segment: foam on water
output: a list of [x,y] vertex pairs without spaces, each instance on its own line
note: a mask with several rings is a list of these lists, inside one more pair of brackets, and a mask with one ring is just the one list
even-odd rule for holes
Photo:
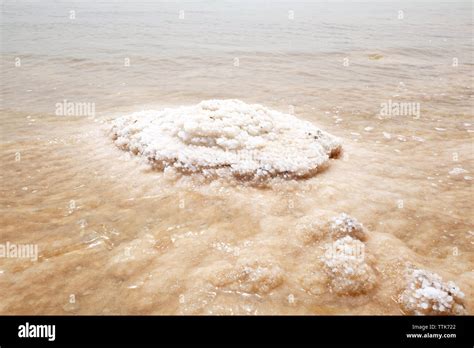
[[257,104],[247,104],[238,100],[208,100],[195,105],[157,111],[143,111],[124,116],[114,121],[111,132],[117,146],[146,158],[155,167],[168,173],[178,172],[187,173],[201,173],[208,177],[225,177],[232,176],[251,180],[279,176],[287,178],[301,178],[313,175],[326,164],[329,158],[337,156],[341,150],[341,143],[339,139],[316,127],[312,123],[298,119],[294,116],[269,109]]

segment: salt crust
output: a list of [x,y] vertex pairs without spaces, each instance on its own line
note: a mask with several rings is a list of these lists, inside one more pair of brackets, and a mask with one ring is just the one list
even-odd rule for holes
[[417,269],[408,271],[408,279],[407,286],[399,298],[403,309],[407,314],[422,315],[458,315],[467,314],[463,302],[464,294],[453,281],[443,282],[442,278],[437,274],[426,270]]
[[277,176],[288,178],[301,178],[313,175],[326,164],[329,158],[337,156],[341,150],[340,140],[316,127],[312,123],[298,119],[294,116],[269,109],[257,104],[247,104],[238,100],[206,100],[196,105],[165,109],[161,111],[142,111],[118,118],[113,123],[111,134],[117,146],[146,158],[155,167],[168,173],[200,173],[208,177],[225,177],[232,176],[244,179],[260,179]]
[[334,237],[338,238],[343,237],[347,235],[352,237],[363,241],[366,240],[367,236],[362,224],[360,223],[354,218],[350,216],[345,213],[341,213],[340,215],[336,216],[331,219],[329,228],[330,234]]
[[239,264],[232,268],[224,270],[215,275],[213,282],[215,286],[233,291],[237,291],[252,294],[266,294],[283,283],[283,270],[277,265],[270,262],[255,260],[254,261],[244,262],[239,262]]

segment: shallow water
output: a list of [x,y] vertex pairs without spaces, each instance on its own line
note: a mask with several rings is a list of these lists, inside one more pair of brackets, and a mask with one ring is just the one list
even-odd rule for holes
[[[2,4],[1,208],[2,216],[0,243],[37,244],[38,262],[17,258],[0,258],[0,283],[3,290],[0,313],[22,314],[401,314],[396,298],[405,285],[403,273],[407,262],[455,281],[466,295],[465,306],[473,314],[474,257],[473,178],[473,125],[471,3],[297,3],[275,2],[92,3],[40,3],[7,1]],[[237,98],[249,103],[255,102],[298,116],[343,139],[344,155],[331,161],[329,168],[307,181],[276,181],[267,189],[220,181],[205,183],[196,178],[170,179],[116,147],[107,135],[111,119],[134,110],[193,104],[208,98]],[[326,240],[308,240],[298,227],[304,222],[323,223],[343,211],[357,218],[367,229],[366,253],[377,269],[376,288],[361,296],[339,296],[331,292],[320,260]],[[95,103],[95,116],[55,116],[56,106],[63,101]],[[420,114],[381,115],[381,103],[419,103]],[[68,18],[73,9],[77,18]],[[455,168],[467,171],[456,175]]]

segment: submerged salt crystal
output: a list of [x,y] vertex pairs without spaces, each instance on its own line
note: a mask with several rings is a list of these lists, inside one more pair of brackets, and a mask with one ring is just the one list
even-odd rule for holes
[[456,284],[451,281],[444,283],[439,275],[425,270],[415,269],[408,273],[408,283],[400,298],[402,307],[408,314],[423,315],[458,314],[465,314],[465,310],[463,302],[464,293],[460,291]]
[[331,289],[340,295],[358,295],[363,294],[369,291],[375,286],[376,278],[374,271],[370,265],[366,262],[365,255],[365,245],[360,241],[349,236],[346,236],[337,240],[333,243],[327,246],[325,254],[322,259],[327,273],[330,279],[330,283]]
[[345,213],[341,213],[341,214],[332,218],[330,223],[329,230],[332,236],[339,238],[347,235],[360,240],[366,240],[366,234],[364,230],[363,225],[354,218],[350,216]]
[[214,286],[232,291],[244,292],[250,294],[266,294],[283,283],[284,275],[283,270],[277,265],[267,261],[254,260],[250,261],[244,260],[238,262],[237,266],[230,268],[226,268],[221,271],[216,273],[212,282]]
[[195,105],[157,111],[143,111],[119,118],[114,121],[111,132],[117,146],[147,158],[157,168],[163,170],[169,167],[188,173],[202,173],[208,176],[224,176],[231,175],[241,178],[258,179],[280,175],[284,177],[306,177],[314,174],[332,157],[336,156],[342,148],[339,139],[319,129],[309,122],[298,119],[291,115],[271,110],[256,104],[249,105],[238,100],[208,100]]
[[454,168],[450,171],[449,172],[450,175],[457,175],[461,174],[468,173],[468,171],[460,167],[456,167]]

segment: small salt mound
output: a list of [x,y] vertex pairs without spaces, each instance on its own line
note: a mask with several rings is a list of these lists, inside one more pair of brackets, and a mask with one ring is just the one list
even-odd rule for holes
[[330,222],[329,230],[332,236],[336,238],[340,238],[346,236],[350,236],[357,239],[364,241],[367,237],[363,225],[354,218],[344,213],[341,214],[332,218]]
[[313,175],[332,157],[336,157],[342,148],[339,139],[319,129],[309,122],[300,120],[293,116],[272,110],[256,104],[250,105],[238,100],[207,100],[193,106],[185,106],[173,109],[168,108],[161,111],[143,111],[124,116],[114,121],[111,132],[117,146],[147,158],[155,167],[166,172],[200,173],[210,177],[218,176],[223,177],[231,175],[241,178],[256,179],[277,176],[301,178]]
[[329,274],[331,289],[339,295],[358,295],[366,293],[375,286],[376,278],[375,274],[371,266],[366,263],[365,258],[365,245],[360,241],[349,236],[347,236],[339,239],[327,246],[325,255],[322,258],[326,271]]
[[444,283],[439,275],[425,270],[416,269],[409,273],[407,287],[401,295],[400,300],[403,308],[408,314],[423,315],[444,315],[465,314],[465,309],[463,303],[464,293],[460,291],[456,284],[451,281]]

